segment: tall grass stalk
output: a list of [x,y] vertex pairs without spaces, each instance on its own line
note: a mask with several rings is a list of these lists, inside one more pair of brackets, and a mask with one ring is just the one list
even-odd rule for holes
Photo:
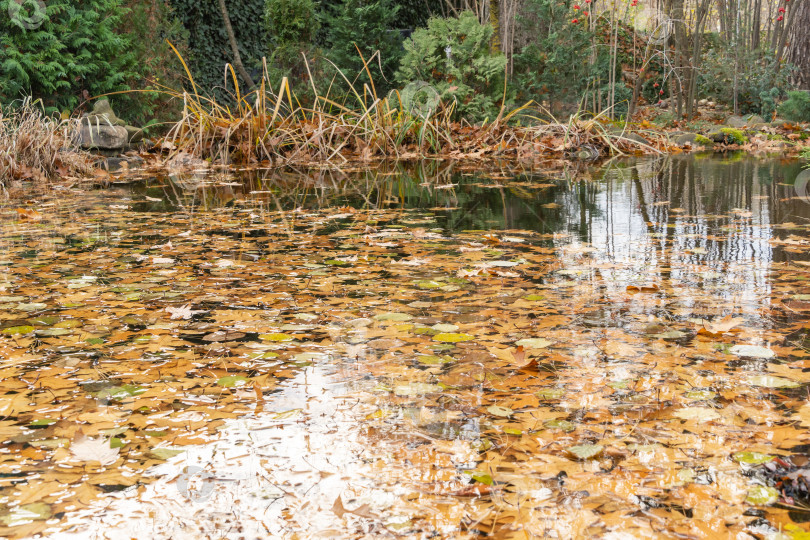
[[45,115],[42,109],[28,97],[15,107],[0,107],[0,185],[3,189],[16,180],[29,180],[42,181],[62,175],[76,176],[89,173],[91,169],[89,162],[73,140],[72,136],[75,132],[75,121],[59,119]]
[[[350,160],[366,161],[378,158],[398,159],[439,156],[446,157],[547,157],[576,152],[585,146],[600,154],[616,154],[628,149],[638,150],[638,143],[610,132],[605,126],[605,112],[587,117],[582,112],[563,123],[559,122],[533,101],[506,113],[503,106],[495,121],[476,126],[455,118],[455,103],[442,103],[437,108],[420,114],[410,111],[399,92],[393,91],[387,96],[379,96],[371,77],[368,61],[360,55],[370,82],[359,87],[333,64],[336,74],[325,93],[321,95],[307,63],[308,81],[313,93],[310,106],[303,106],[285,76],[276,88],[272,87],[265,62],[262,79],[253,91],[243,95],[232,67],[226,66],[225,79],[233,89],[233,104],[223,104],[201,94],[185,61],[175,48],[189,79],[190,91],[165,90],[183,102],[183,116],[171,129],[167,138],[181,151],[222,164],[254,165],[265,162],[275,165],[319,162],[339,165]],[[349,89],[341,96],[332,95],[335,86]],[[645,150],[657,151],[652,146],[646,146]]]

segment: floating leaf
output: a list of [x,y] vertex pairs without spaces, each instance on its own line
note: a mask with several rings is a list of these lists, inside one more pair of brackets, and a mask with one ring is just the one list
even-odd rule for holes
[[685,397],[692,400],[711,400],[715,398],[717,394],[715,392],[708,390],[693,390],[685,394]]
[[394,388],[394,394],[402,396],[415,396],[434,393],[438,393],[443,391],[442,387],[434,384],[414,382],[404,385],[399,385]]
[[720,415],[713,409],[702,407],[689,407],[676,410],[673,415],[681,419],[686,420],[709,421],[715,420],[720,418]]
[[439,332],[450,333],[455,332],[459,327],[455,325],[451,324],[437,324],[430,327],[434,330]]
[[545,300],[546,297],[542,295],[535,294],[531,294],[523,298],[528,301],[538,301]]
[[740,451],[732,454],[732,459],[740,463],[749,464],[760,464],[772,461],[774,457],[768,454],[750,451]]
[[231,376],[225,376],[220,378],[217,382],[218,385],[225,387],[237,387],[242,386],[249,383],[251,379],[247,377],[236,375]]
[[37,311],[42,310],[47,308],[47,304],[43,303],[21,303],[16,306],[16,310],[25,311]]
[[493,480],[490,474],[482,471],[467,471],[471,479],[477,482],[487,485],[493,485]]
[[421,363],[427,365],[439,365],[454,362],[453,358],[449,356],[445,356],[441,357],[433,355],[421,355],[416,358]]
[[148,454],[157,459],[164,460],[169,459],[178,455],[184,452],[186,450],[173,448],[163,447],[155,448]]
[[528,338],[519,340],[514,344],[517,346],[521,346],[528,349],[541,349],[550,346],[553,342],[548,340],[544,338]]
[[433,336],[433,340],[441,342],[452,343],[462,342],[469,341],[475,339],[475,337],[471,335],[463,333],[441,333]]
[[54,337],[72,334],[73,332],[72,330],[65,328],[49,328],[45,329],[40,329],[35,331],[36,335],[43,337]]
[[487,407],[486,411],[493,415],[503,417],[507,417],[512,415],[513,413],[512,409],[505,407],[494,405]]
[[765,359],[773,358],[776,354],[771,350],[765,347],[750,345],[736,345],[729,349],[730,353],[738,356]]
[[559,429],[565,432],[573,432],[576,428],[575,424],[567,420],[559,419],[552,419],[544,422],[544,426],[549,429]]
[[508,427],[503,429],[504,433],[510,435],[519,436],[523,434],[522,430],[515,428],[510,428]]
[[282,333],[271,333],[267,334],[262,334],[258,337],[263,340],[277,342],[283,342],[295,340],[294,336],[288,334]]
[[583,444],[570,447],[565,451],[573,457],[583,460],[594,458],[598,456],[603,452],[604,448],[602,445],[596,444]]
[[749,380],[749,383],[754,386],[769,388],[795,388],[800,386],[800,384],[785,378],[769,375],[752,376]]
[[70,452],[73,458],[83,461],[90,462],[97,462],[103,466],[110,465],[118,461],[119,449],[115,448],[111,448],[107,440],[103,438],[92,439],[86,437],[82,437],[75,441],[70,446]]
[[561,388],[552,388],[538,391],[535,395],[542,399],[559,399],[565,395],[565,390]]
[[274,414],[274,418],[278,420],[285,420],[295,418],[301,415],[303,409],[292,409],[290,410],[284,411]]
[[748,493],[745,500],[750,504],[763,506],[766,505],[770,505],[778,501],[781,493],[775,488],[766,486],[754,486]]
[[9,327],[2,330],[2,333],[8,335],[27,334],[35,331],[35,328],[32,326],[16,326],[14,327]]
[[51,508],[48,504],[38,502],[36,503],[26,504],[12,510],[10,513],[0,516],[0,520],[6,527],[12,527],[33,521],[42,521],[50,519],[53,514]]
[[412,320],[413,316],[409,314],[403,313],[389,312],[387,313],[379,314],[374,317],[375,320],[380,321],[391,321],[402,322]]

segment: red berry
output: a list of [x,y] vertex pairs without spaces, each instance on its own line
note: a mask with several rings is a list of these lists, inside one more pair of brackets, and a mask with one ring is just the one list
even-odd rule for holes
[[579,20],[575,18],[575,20],[574,18],[571,22],[574,24],[576,24],[580,21]]
[[782,21],[783,20],[783,16],[780,15],[776,20],[778,21]]
[[659,84],[658,83],[654,83],[654,88],[658,88],[659,86]]
[[587,11],[583,11],[583,15],[587,17],[588,15],[589,17],[589,12]]
[[574,10],[579,10],[580,8],[580,6],[575,4],[573,7]]
[[659,94],[662,95],[664,94],[664,90],[663,89],[659,91]]
[[786,12],[785,8],[779,8],[778,11],[780,13],[784,13]]

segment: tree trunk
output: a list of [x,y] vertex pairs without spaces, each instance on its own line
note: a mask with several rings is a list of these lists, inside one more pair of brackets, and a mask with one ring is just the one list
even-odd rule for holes
[[231,46],[233,57],[233,64],[237,71],[244,81],[248,84],[250,89],[255,88],[256,84],[246,70],[242,62],[238,47],[238,44],[231,23],[227,8],[224,0],[219,0],[219,5],[223,20],[225,29]]
[[493,29],[493,33],[490,44],[492,52],[495,53],[501,52],[500,23],[500,0],[489,0],[489,22]]
[[791,30],[786,53],[786,59],[798,68],[794,77],[794,82],[800,89],[810,90],[810,32],[806,29],[810,28],[810,1],[797,2],[793,8],[791,14]]

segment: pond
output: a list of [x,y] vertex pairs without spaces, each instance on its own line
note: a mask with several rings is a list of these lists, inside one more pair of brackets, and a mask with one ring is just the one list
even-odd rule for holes
[[798,538],[808,526],[810,433],[810,198],[800,161],[732,155],[625,159],[598,165],[551,163],[547,169],[495,163],[485,169],[458,163],[383,164],[372,170],[239,171],[130,178],[103,189],[59,188],[28,201],[2,204],[0,294],[0,433],[0,535],[9,537],[116,538],[144,535],[153,538],[551,537],[656,538],[660,536]]

